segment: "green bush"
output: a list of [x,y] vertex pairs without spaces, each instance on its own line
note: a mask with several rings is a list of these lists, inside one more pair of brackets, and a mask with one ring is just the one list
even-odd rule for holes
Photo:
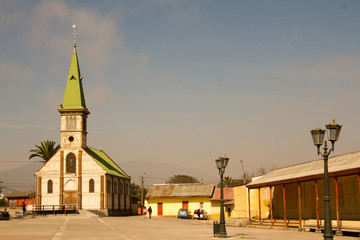
[[1,198],[3,199],[0,199],[0,206],[6,206],[7,205],[6,202],[5,198]]

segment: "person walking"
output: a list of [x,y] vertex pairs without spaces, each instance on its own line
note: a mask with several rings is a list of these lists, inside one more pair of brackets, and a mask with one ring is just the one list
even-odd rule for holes
[[151,205],[148,209],[149,217],[151,219],[152,210]]
[[26,205],[24,200],[22,203],[23,215],[24,217],[25,215],[26,209]]

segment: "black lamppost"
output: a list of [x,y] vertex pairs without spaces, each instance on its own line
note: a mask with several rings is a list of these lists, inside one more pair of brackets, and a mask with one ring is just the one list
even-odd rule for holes
[[224,209],[223,189],[223,176],[224,172],[229,160],[229,158],[224,155],[223,157],[219,157],[219,159],[216,159],[216,165],[219,170],[221,191],[221,196],[220,215],[220,224],[218,237],[221,238],[226,238],[227,236],[225,224]]
[[334,143],[338,140],[342,125],[337,124],[334,119],[332,123],[326,125],[326,129],[328,129],[328,139],[332,145],[331,149],[328,152],[327,141],[325,141],[323,149],[325,151],[322,153],[320,152],[320,148],[324,141],[325,130],[318,128],[311,130],[311,134],[313,139],[314,144],[317,148],[318,155],[322,156],[324,160],[324,200],[325,214],[324,221],[325,219],[324,232],[324,236],[323,234],[325,240],[332,240],[333,238],[331,219],[330,206],[329,184],[328,171],[328,157],[333,150],[334,152]]

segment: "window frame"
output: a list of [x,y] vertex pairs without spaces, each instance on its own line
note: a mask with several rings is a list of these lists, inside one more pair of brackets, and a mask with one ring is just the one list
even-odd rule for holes
[[76,174],[76,155],[74,153],[70,152],[71,153],[68,153],[66,157],[66,161],[65,172],[68,174]]
[[50,178],[47,183],[47,192],[48,194],[52,194],[53,192],[53,182]]
[[94,193],[95,191],[95,183],[94,179],[91,178],[89,181],[89,193]]

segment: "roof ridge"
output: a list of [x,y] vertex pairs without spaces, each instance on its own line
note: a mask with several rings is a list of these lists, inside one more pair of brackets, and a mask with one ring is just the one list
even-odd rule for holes
[[98,165],[106,171],[106,173],[112,175],[130,179],[130,177],[102,150],[98,150],[87,145],[85,149],[84,147],[85,152],[91,156],[97,163]]
[[131,176],[128,175],[115,161],[106,153],[101,149],[100,151],[104,153],[118,168],[128,177],[131,179]]
[[[292,167],[297,166],[304,164],[311,163],[309,162],[321,161],[324,159],[322,158],[318,158],[320,159],[311,160],[300,163],[299,163],[292,165],[282,167],[278,168],[275,169],[270,172],[269,173],[273,172],[274,171],[283,169]],[[347,153],[339,154],[334,156],[328,157],[329,160],[334,158],[342,156],[347,155],[358,153],[360,153],[360,150],[356,151],[355,151]],[[255,177],[260,177],[265,175],[268,174],[267,172],[266,174],[258,176]]]

